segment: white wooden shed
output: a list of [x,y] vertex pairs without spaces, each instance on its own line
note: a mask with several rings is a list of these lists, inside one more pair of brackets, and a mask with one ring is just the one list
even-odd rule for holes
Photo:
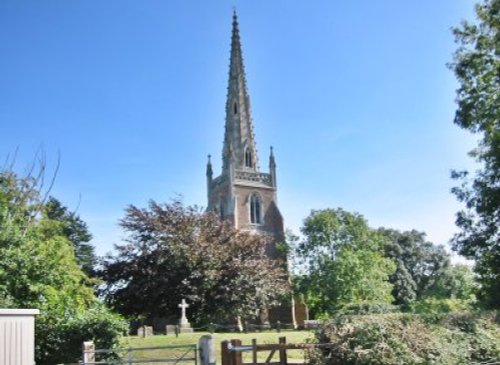
[[36,309],[0,309],[0,365],[34,365],[34,350],[35,346],[34,337],[34,331],[35,317],[40,311]]

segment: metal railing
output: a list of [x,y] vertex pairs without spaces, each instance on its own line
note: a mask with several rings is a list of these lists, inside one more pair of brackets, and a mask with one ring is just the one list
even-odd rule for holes
[[[159,364],[174,364],[190,362],[197,365],[198,351],[198,347],[195,343],[190,345],[169,345],[153,347],[149,347],[105,349],[96,349],[88,348],[83,350],[83,360],[80,365],[108,365]],[[137,353],[147,351],[161,352],[159,356],[149,358],[137,357]]]

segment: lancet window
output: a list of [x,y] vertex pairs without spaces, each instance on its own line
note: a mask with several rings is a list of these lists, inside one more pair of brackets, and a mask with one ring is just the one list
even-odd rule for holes
[[245,151],[245,167],[253,167],[253,163],[252,154],[251,150],[247,148]]
[[262,222],[262,216],[261,218],[262,209],[260,196],[256,193],[251,194],[250,203],[250,222],[253,224],[261,224]]

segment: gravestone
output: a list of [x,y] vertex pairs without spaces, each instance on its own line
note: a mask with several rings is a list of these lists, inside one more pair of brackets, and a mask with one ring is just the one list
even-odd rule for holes
[[185,299],[182,299],[182,302],[177,306],[182,309],[181,310],[181,317],[179,320],[179,327],[180,333],[192,333],[193,331],[189,322],[186,316],[186,309],[190,306],[186,303]]
[[176,331],[177,325],[167,325],[165,326],[166,334],[168,335],[172,334],[176,334]]
[[295,317],[298,328],[304,329],[305,325],[305,321],[308,321],[309,319],[308,307],[305,303],[303,295],[299,295],[301,296],[296,300],[295,307]]
[[320,321],[318,320],[304,320],[304,329],[318,329],[320,325]]
[[137,335],[140,337],[148,337],[153,335],[153,327],[151,326],[142,326],[138,328]]

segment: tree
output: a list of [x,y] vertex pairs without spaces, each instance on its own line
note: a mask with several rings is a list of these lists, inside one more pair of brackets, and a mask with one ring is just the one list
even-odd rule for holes
[[393,260],[396,264],[396,271],[390,276],[390,282],[394,285],[393,292],[396,304],[408,305],[413,301],[422,298],[438,279],[439,280],[450,264],[450,258],[443,246],[437,246],[426,240],[425,233],[414,230],[403,232],[391,229],[381,228],[377,231],[387,238],[386,243],[384,247],[385,255]]
[[68,238],[71,242],[75,251],[75,257],[80,268],[89,276],[93,276],[97,260],[95,255],[94,248],[90,243],[92,236],[88,229],[87,224],[77,215],[73,212],[71,212],[54,197],[50,197],[48,201],[45,204],[44,211],[48,219],[54,220],[62,223],[62,234]]
[[[75,259],[72,244],[62,232],[63,226],[61,222],[50,219],[42,213],[43,203],[40,197],[40,182],[31,176],[21,177],[9,170],[2,170],[0,174],[0,307],[38,308],[41,312],[36,321],[36,364],[45,365],[64,362],[76,362],[79,357],[71,347],[75,343],[90,339],[91,330],[77,332],[71,331],[83,321],[99,328],[102,333],[110,334],[102,345],[111,346],[117,342],[119,331],[123,328],[121,320],[112,315],[106,308],[101,308],[88,283],[88,277],[81,271]],[[97,306],[101,310],[92,312]]]
[[180,201],[176,200],[168,204],[161,204],[151,201],[148,208],[140,209],[134,206],[129,206],[120,224],[130,235],[127,243],[116,246],[117,254],[106,257],[101,275],[108,284],[103,292],[109,304],[125,315],[166,317],[178,313],[177,305],[184,297],[190,304],[190,316],[197,322],[217,321],[239,316],[247,317],[255,314],[256,309],[275,304],[278,299],[288,291],[287,277],[283,262],[268,258],[265,254],[265,248],[271,237],[239,231],[231,227],[228,222],[221,222],[215,213],[206,213],[195,207],[185,207]]
[[65,302],[73,300],[76,307],[93,300],[92,290],[81,285],[87,278],[76,265],[71,246],[65,237],[58,234],[58,223],[50,220],[39,214],[41,203],[39,199],[39,192],[35,187],[35,182],[30,178],[20,178],[14,173],[10,171],[1,171],[0,179],[0,286],[3,287],[2,292],[18,305],[26,307],[54,302],[66,295]]
[[390,303],[393,299],[391,295],[392,285],[388,282],[389,276],[396,270],[393,262],[382,255],[383,238],[380,234],[369,228],[364,218],[358,214],[345,211],[339,208],[314,211],[305,219],[302,229],[305,239],[297,246],[297,256],[303,260],[307,274],[298,278],[298,290],[305,294],[307,302],[313,313],[327,315],[347,305],[365,302],[383,302]]
[[452,190],[459,200],[465,204],[465,209],[457,214],[456,224],[462,230],[453,237],[453,246],[456,251],[468,258],[476,260],[475,269],[481,284],[480,297],[485,305],[495,308],[500,308],[500,106],[500,0],[487,0],[476,5],[477,25],[464,21],[460,27],[453,29],[456,41],[459,45],[454,55],[454,60],[450,65],[460,84],[456,94],[458,106],[454,121],[458,126],[480,136],[478,147],[469,153],[482,166],[472,177],[465,171],[451,173],[453,178],[458,180],[462,183]]
[[474,299],[475,293],[477,291],[477,287],[472,270],[469,266],[463,264],[449,265],[428,290],[426,291],[425,296],[444,299],[449,298],[469,301]]
[[308,265],[312,268],[317,263],[319,257],[326,257],[334,261],[339,250],[343,246],[372,247],[374,243],[372,232],[363,216],[357,213],[351,213],[346,211],[341,208],[335,209],[313,210],[309,216],[305,219],[301,230],[306,239],[300,243],[297,250],[299,255],[306,260]]

